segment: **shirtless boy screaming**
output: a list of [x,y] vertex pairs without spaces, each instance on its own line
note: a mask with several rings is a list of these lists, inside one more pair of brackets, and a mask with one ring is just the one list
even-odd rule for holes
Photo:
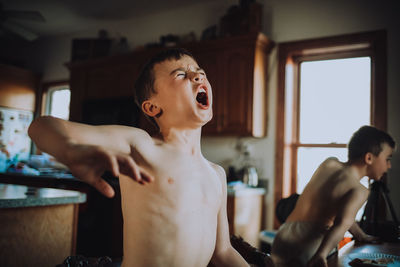
[[225,172],[221,167],[206,160],[202,154],[200,144],[202,126],[212,119],[212,90],[204,71],[187,51],[180,49],[172,49],[159,54],[146,65],[135,86],[136,99],[144,113],[155,121],[160,131],[160,138],[151,137],[147,132],[140,129],[126,126],[91,126],[48,117],[42,117],[35,120],[29,128],[29,134],[40,149],[54,156],[61,162],[68,166],[74,175],[86,181],[108,196],[113,196],[113,189],[99,177],[106,170],[112,171],[115,176],[119,176],[121,190],[124,225],[124,254],[122,267],[143,266],[205,267],[211,262],[216,266],[249,266],[235,249],[231,246],[226,211],[227,192]]

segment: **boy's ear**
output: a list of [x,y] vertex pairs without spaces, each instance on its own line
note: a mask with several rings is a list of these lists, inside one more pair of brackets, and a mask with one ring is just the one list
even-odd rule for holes
[[142,109],[145,114],[151,117],[155,117],[161,112],[161,108],[157,106],[150,101],[149,100],[145,100],[142,104]]
[[364,159],[365,163],[369,165],[372,164],[373,158],[374,155],[370,152],[367,152],[364,157]]

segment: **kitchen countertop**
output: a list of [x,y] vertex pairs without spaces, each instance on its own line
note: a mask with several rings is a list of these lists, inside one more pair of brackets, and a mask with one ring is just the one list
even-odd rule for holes
[[46,188],[31,187],[19,185],[9,184],[0,184],[0,208],[11,208],[28,207],[41,206],[58,205],[67,204],[82,203],[86,201],[86,194],[75,191],[58,189]]
[[233,188],[228,186],[227,192],[228,196],[234,196],[236,197],[254,195],[264,195],[266,192],[267,191],[263,188],[255,187],[243,187]]

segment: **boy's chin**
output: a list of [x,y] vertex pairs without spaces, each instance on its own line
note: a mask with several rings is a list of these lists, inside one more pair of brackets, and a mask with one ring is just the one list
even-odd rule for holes
[[384,175],[383,173],[382,175],[378,176],[376,176],[373,178],[371,179],[377,181],[381,181]]

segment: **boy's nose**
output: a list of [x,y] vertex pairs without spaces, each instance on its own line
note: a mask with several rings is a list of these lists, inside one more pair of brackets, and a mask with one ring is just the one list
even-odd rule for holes
[[191,76],[191,80],[195,82],[202,82],[203,80],[203,75],[199,73],[195,72],[191,72],[190,74]]

